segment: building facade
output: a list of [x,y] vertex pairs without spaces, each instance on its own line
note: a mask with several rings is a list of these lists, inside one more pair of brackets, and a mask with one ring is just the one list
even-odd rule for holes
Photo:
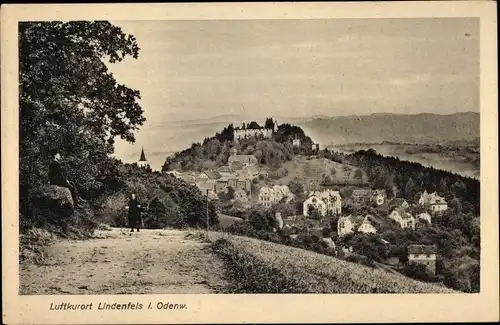
[[421,195],[418,201],[419,205],[429,208],[429,209],[432,213],[437,213],[447,211],[448,207],[446,200],[435,192],[428,194],[426,190]]
[[427,269],[430,273],[435,274],[436,270],[437,248],[435,245],[408,245],[408,264],[416,264],[425,265]]
[[395,221],[404,229],[408,228],[415,229],[415,218],[403,208],[398,207],[394,209],[391,212],[388,217]]
[[311,208],[317,209],[319,211],[320,215],[324,217],[328,214],[336,215],[340,215],[342,210],[342,198],[339,191],[335,191],[329,189],[322,191],[311,191],[306,199],[303,204],[303,216],[309,216],[309,212]]

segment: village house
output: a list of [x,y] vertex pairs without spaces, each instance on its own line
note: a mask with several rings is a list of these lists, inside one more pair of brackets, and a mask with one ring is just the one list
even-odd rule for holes
[[217,171],[222,177],[227,177],[234,176],[235,174],[233,170],[228,166],[227,165],[223,165],[218,168]]
[[241,189],[237,189],[234,193],[234,199],[238,201],[240,201],[246,203],[249,201],[248,195],[247,195],[246,191]]
[[431,216],[427,211],[423,211],[425,212],[422,212],[418,214],[417,213],[417,218],[422,220],[426,220],[429,224],[433,223],[431,222],[432,218]]
[[340,237],[344,236],[355,231],[356,228],[358,232],[367,233],[376,233],[377,231],[375,227],[371,223],[369,219],[370,217],[373,218],[372,216],[368,215],[364,217],[362,216],[354,216],[350,215],[339,218],[337,224],[337,232]]
[[377,189],[373,190],[373,191],[371,199],[373,203],[374,202],[379,206],[380,206],[384,204],[387,197],[385,189]]
[[428,268],[426,269],[433,274],[435,274],[436,270],[437,246],[433,245],[409,245],[407,249],[408,249],[408,264],[417,264],[424,265]]
[[274,191],[272,188],[265,186],[259,190],[259,204],[263,205],[265,207],[269,207],[273,205],[274,203]]
[[449,208],[448,207],[446,200],[442,197],[441,197],[435,192],[428,194],[426,190],[421,195],[418,202],[421,206],[428,207],[432,213],[436,213],[445,211]]
[[309,211],[312,209],[316,209],[320,214],[323,217],[330,213],[334,215],[341,215],[342,199],[339,191],[335,191],[328,189],[323,191],[311,191],[306,199],[303,204],[303,216],[309,216]]
[[406,210],[401,207],[397,207],[389,214],[389,218],[390,218],[400,224],[401,228],[405,229],[408,228],[415,229],[415,219],[410,213],[406,212]]
[[227,183],[226,181],[222,179],[218,179],[215,183],[214,185],[214,189],[215,193],[222,193],[220,192],[226,193],[228,192],[228,188]]
[[371,200],[372,196],[372,190],[370,189],[354,189],[352,193],[352,199],[353,203],[367,203]]
[[388,206],[391,208],[399,207],[405,209],[409,208],[409,204],[408,203],[405,199],[401,198],[393,198],[390,202],[389,200]]
[[312,150],[317,152],[318,150],[319,152],[319,144],[315,143],[312,143],[311,148]]
[[222,176],[218,172],[214,170],[209,170],[211,171],[204,171],[197,177],[199,180],[203,180],[206,182],[215,184],[219,178],[220,179]]
[[301,140],[297,138],[296,138],[292,140],[292,145],[295,147],[300,147],[301,145]]
[[180,179],[180,177],[181,179],[183,174],[182,173],[175,170],[171,171],[166,171],[162,173],[166,174],[171,175],[175,177]]
[[244,166],[242,167],[249,166],[253,166],[258,164],[258,162],[257,158],[253,155],[238,155],[236,150],[234,149],[233,149],[228,159],[228,165],[231,169],[235,170],[233,167],[233,163],[235,162],[239,162]]
[[245,164],[243,162],[239,161],[234,161],[230,163],[230,168],[235,172],[239,172],[243,170],[245,166]]
[[362,221],[362,217],[358,216],[354,216],[348,215],[350,216],[344,216],[339,218],[337,222],[337,232],[339,237],[341,237],[353,232],[356,224],[360,224]]
[[255,166],[245,166],[239,173],[238,171],[238,175],[243,177],[248,178],[252,180],[258,176],[260,172],[259,173],[259,169]]
[[215,193],[215,184],[206,182],[196,182],[196,185],[203,195],[207,195],[207,191],[210,192]]
[[369,217],[373,217],[369,215],[367,215],[364,219],[360,226],[358,228],[358,232],[365,233],[377,233],[377,232],[376,228],[372,225],[369,219]]
[[259,203],[266,207],[269,207],[276,203],[283,201],[290,202],[294,197],[293,193],[289,190],[288,186],[284,185],[280,186],[281,185],[276,185],[272,187],[266,186],[262,187],[259,191]]

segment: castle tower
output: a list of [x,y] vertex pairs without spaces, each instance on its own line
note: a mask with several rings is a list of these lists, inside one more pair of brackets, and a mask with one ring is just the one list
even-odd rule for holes
[[149,165],[146,159],[143,147],[142,148],[140,158],[138,162],[138,166],[141,167],[148,167]]

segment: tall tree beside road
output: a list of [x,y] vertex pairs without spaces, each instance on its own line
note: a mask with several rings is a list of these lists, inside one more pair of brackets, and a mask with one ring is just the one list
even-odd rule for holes
[[131,89],[117,82],[114,76],[109,72],[105,62],[116,63],[128,56],[138,59],[139,47],[134,36],[123,33],[120,28],[105,21],[80,21],[62,22],[53,21],[49,22],[27,22],[19,24],[19,69],[20,93],[19,97],[20,115],[20,177],[21,203],[26,199],[30,189],[47,182],[46,171],[50,158],[49,149],[56,149],[65,157],[67,166],[73,178],[79,184],[84,195],[93,196],[101,190],[103,175],[108,175],[114,163],[108,156],[112,153],[115,136],[130,142],[135,142],[134,133],[145,121],[142,109],[138,102],[140,95],[138,90]]

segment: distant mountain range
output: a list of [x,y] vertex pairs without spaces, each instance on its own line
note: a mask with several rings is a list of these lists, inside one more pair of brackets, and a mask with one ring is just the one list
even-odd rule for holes
[[363,116],[347,116],[324,118],[316,118],[305,121],[294,121],[298,126],[302,127],[307,134],[316,141],[325,146],[338,144],[357,143],[379,143],[385,141],[400,143],[426,143],[441,144],[453,142],[464,142],[477,141],[480,136],[480,114],[473,112],[467,112],[448,115],[442,115],[425,113],[416,115],[396,114],[386,114],[380,113]]

